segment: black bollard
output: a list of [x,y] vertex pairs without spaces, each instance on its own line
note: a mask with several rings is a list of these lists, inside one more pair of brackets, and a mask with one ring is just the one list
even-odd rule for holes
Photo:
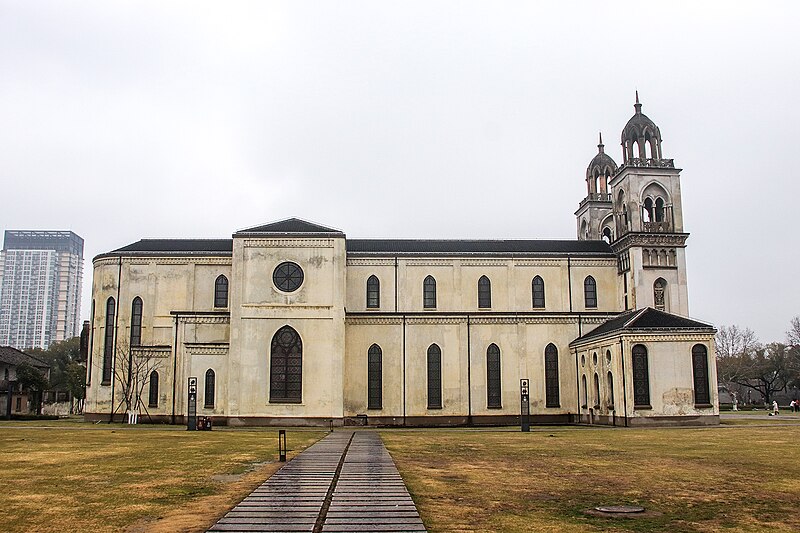
[[287,458],[286,435],[286,430],[281,429],[279,432],[278,445],[279,443],[279,462],[286,462]]

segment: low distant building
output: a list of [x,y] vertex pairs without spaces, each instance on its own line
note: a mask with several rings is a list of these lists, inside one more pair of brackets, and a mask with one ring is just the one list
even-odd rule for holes
[[12,347],[6,346],[0,346],[0,392],[3,398],[0,407],[0,417],[8,412],[8,402],[10,397],[12,413],[28,413],[37,409],[30,405],[31,397],[28,390],[21,387],[17,381],[17,367],[25,363],[37,369],[49,380],[50,374],[50,367],[46,362]]

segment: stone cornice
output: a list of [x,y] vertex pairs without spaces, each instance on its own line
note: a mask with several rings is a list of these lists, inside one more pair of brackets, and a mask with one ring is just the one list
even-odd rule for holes
[[394,258],[348,258],[346,261],[347,266],[394,266],[395,262]]
[[172,346],[137,346],[135,347],[131,347],[131,354],[136,357],[149,358],[155,357],[158,358],[165,358],[170,356],[172,351]]
[[647,233],[635,232],[626,234],[611,244],[612,249],[616,254],[633,246],[641,246],[645,247],[656,246],[685,247],[689,234],[687,233]]
[[184,342],[184,348],[187,353],[191,355],[218,355],[222,356],[227,355],[229,348],[229,343],[192,343]]
[[249,238],[243,239],[243,247],[246,248],[334,248],[334,239],[308,238],[299,237],[297,238]]

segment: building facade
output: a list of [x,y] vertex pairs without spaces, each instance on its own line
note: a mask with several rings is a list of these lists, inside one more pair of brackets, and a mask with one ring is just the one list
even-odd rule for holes
[[6,230],[4,238],[4,244],[0,260],[0,345],[6,345],[21,349],[38,348],[46,349],[51,343],[68,339],[80,335],[80,306],[83,271],[83,239],[71,231],[30,231]]
[[660,131],[642,112],[637,98],[635,113],[622,133],[623,164],[618,167],[601,145],[587,172],[587,197],[578,205],[578,240],[425,240],[349,239],[341,231],[293,218],[235,232],[230,240],[143,240],[95,257],[86,414],[90,420],[121,416],[123,390],[133,390],[145,417],[180,423],[188,411],[187,379],[199,380],[197,413],[231,425],[343,424],[410,425],[515,424],[520,420],[520,379],[530,380],[530,416],[539,423],[668,424],[718,424],[714,327],[688,318],[687,289],[678,168],[661,156]]

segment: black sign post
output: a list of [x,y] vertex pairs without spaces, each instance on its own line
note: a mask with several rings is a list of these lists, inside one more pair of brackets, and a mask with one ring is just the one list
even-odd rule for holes
[[521,432],[530,432],[530,417],[529,394],[529,379],[520,379],[521,409],[520,414]]
[[197,377],[190,377],[188,380],[188,407],[187,430],[192,431],[197,431],[197,418],[196,414],[197,408]]

